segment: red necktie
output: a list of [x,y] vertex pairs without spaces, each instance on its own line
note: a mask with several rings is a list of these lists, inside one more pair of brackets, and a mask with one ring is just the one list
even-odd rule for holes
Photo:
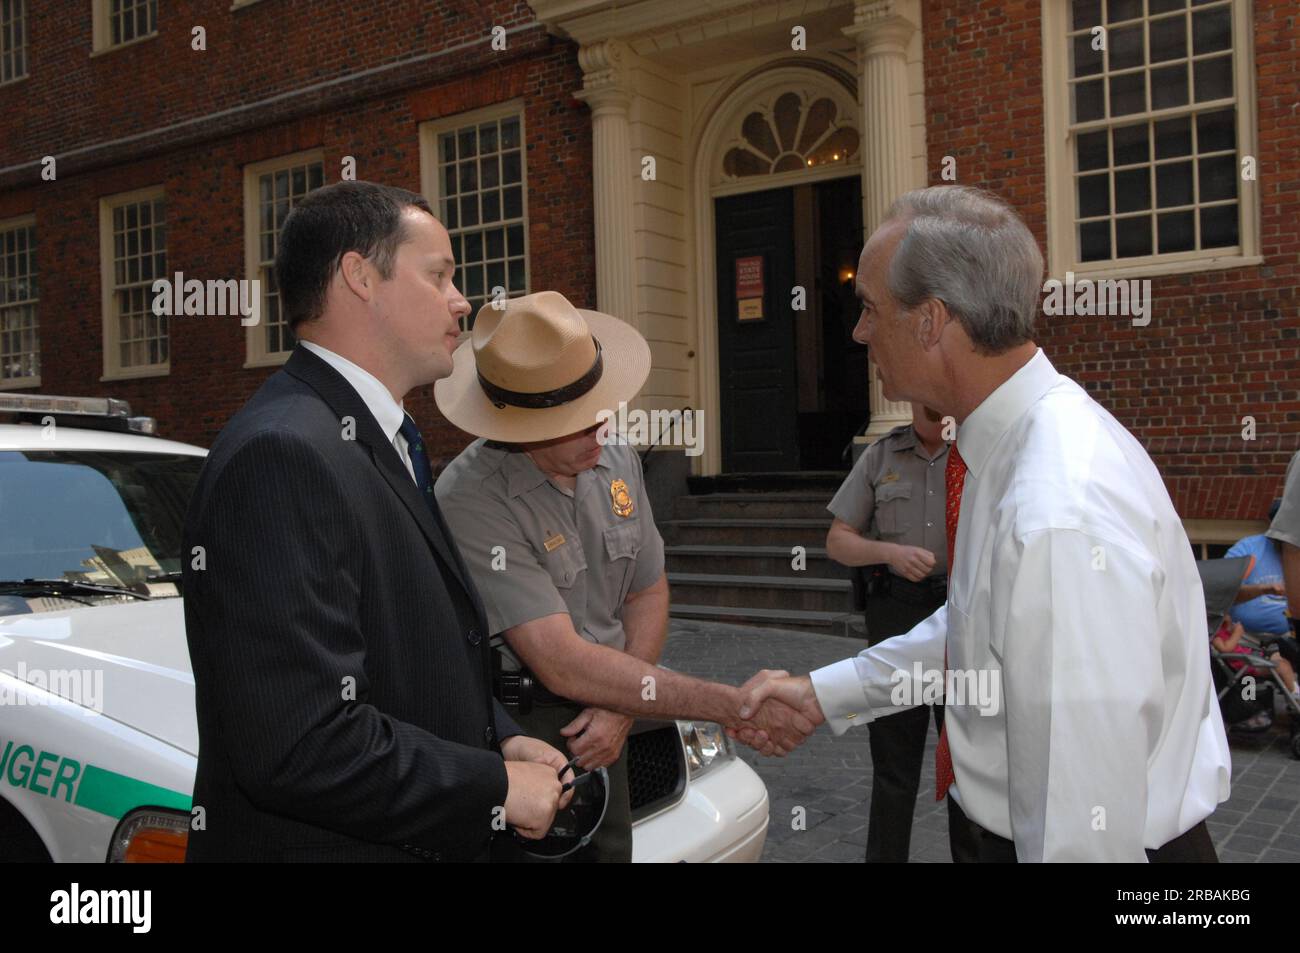
[[[946,534],[949,579],[952,579],[955,540],[966,468],[955,441],[949,447],[945,476],[945,500]],[[936,801],[942,801],[955,778],[946,730],[947,718],[940,734],[936,752]],[[947,651],[945,647],[945,663],[944,682],[946,688],[947,660]]]

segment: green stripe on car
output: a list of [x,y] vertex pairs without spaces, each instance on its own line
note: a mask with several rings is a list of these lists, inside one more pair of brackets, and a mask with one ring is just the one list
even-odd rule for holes
[[73,804],[118,819],[133,809],[145,805],[176,809],[188,812],[191,808],[191,797],[187,795],[88,764],[86,764]]
[[154,806],[189,812],[191,808],[191,796],[152,784],[26,744],[0,738],[0,782],[7,782],[10,786],[69,803],[115,818],[120,818],[137,807]]

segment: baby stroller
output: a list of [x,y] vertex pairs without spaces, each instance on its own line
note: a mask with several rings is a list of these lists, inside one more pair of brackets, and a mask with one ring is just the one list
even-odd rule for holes
[[[1222,652],[1210,644],[1212,672],[1225,723],[1234,723],[1249,716],[1254,711],[1272,711],[1274,693],[1279,693],[1291,714],[1289,743],[1293,758],[1300,759],[1300,701],[1287,688],[1279,672],[1277,662],[1270,658],[1270,642],[1275,636],[1249,633],[1242,638],[1237,652]],[[1254,557],[1236,557],[1231,559],[1202,560],[1197,563],[1204,589],[1209,634],[1212,639],[1226,614],[1230,612],[1240,585],[1253,567]]]

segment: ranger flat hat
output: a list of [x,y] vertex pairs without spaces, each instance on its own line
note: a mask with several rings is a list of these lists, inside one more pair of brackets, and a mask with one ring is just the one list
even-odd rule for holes
[[503,442],[518,443],[548,440],[582,431],[598,423],[601,409],[616,414],[622,401],[630,401],[642,387],[650,371],[651,355],[645,339],[629,324],[608,314],[576,308],[559,292],[545,291],[482,306],[470,336],[454,353],[452,374],[435,384],[435,398],[440,411],[455,426],[474,435]]

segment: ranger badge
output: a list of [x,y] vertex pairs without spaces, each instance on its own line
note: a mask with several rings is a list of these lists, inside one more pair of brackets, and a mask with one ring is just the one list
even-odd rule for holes
[[627,517],[631,515],[634,509],[634,504],[625,482],[621,479],[614,479],[611,483],[610,489],[613,512],[620,517]]

